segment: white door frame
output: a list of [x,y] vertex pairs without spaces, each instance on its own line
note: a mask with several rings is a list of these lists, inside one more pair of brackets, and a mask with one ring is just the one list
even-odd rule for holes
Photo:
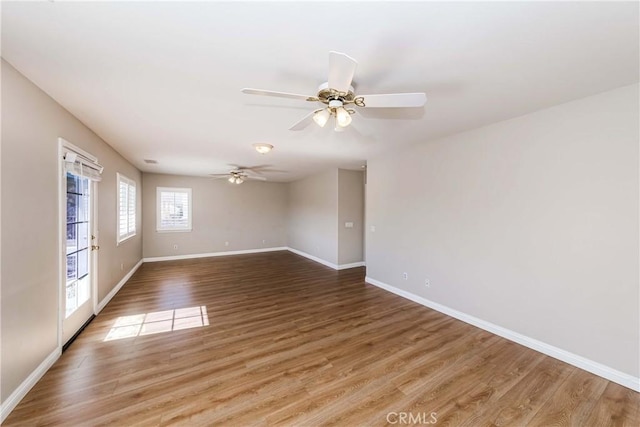
[[[58,326],[57,336],[58,348],[62,348],[65,343],[63,341],[63,325],[65,318],[65,308],[66,294],[65,290],[66,278],[66,198],[66,173],[63,156],[66,150],[71,150],[91,160],[97,162],[97,158],[89,153],[81,149],[63,138],[58,137],[58,192],[59,242],[58,246],[59,270],[58,291],[59,289],[58,312]],[[93,315],[97,314],[97,286],[98,258],[97,253],[89,248],[90,259],[89,264],[92,296],[91,301]],[[97,189],[97,182],[90,180],[91,189],[90,228],[89,232],[90,236],[96,236],[96,242],[91,241],[90,244],[99,244],[98,239],[97,221],[98,219],[97,198],[98,194]]]

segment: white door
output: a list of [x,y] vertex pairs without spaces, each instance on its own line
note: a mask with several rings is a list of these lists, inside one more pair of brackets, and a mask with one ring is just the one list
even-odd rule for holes
[[60,191],[59,207],[61,252],[60,257],[60,283],[59,344],[64,348],[94,315],[97,305],[96,290],[97,267],[97,252],[99,248],[97,238],[97,211],[96,206],[98,186],[103,169],[95,157],[59,137],[60,175],[59,187]]

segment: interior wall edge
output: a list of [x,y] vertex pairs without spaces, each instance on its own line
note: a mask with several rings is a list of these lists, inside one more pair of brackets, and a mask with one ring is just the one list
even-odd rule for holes
[[600,363],[562,349],[489,322],[427,299],[377,280],[366,275],[365,282],[434,310],[462,321],[469,324],[554,358],[628,388],[640,393],[640,377],[635,377]]

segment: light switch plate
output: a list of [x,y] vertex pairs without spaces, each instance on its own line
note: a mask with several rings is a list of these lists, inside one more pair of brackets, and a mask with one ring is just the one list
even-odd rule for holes
[[352,222],[345,222],[345,228],[352,228],[354,227],[354,223]]

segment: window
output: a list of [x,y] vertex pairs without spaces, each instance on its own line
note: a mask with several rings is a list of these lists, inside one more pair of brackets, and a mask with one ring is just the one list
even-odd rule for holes
[[135,235],[136,233],[136,182],[118,173],[117,175],[119,196],[118,199],[118,243],[119,243]]
[[157,187],[157,231],[191,231],[192,227],[192,212],[191,197],[192,193],[190,188],[173,188]]

